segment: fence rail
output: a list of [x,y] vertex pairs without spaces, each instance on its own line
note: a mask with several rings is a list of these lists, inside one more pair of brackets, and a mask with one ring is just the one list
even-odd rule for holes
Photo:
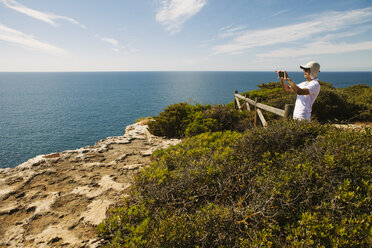
[[[268,125],[261,110],[261,109],[275,114],[284,118],[285,119],[290,119],[290,115],[293,110],[293,104],[285,104],[285,108],[284,110],[267,105],[257,102],[260,100],[256,97],[255,100],[250,99],[246,96],[239,95],[237,89],[234,94],[234,98],[235,108],[240,110],[244,110],[244,106],[248,111],[251,111],[250,104],[254,106],[255,116],[255,125],[257,125],[257,116],[258,116],[263,126],[265,127]],[[239,99],[244,101],[244,105],[240,103]]]

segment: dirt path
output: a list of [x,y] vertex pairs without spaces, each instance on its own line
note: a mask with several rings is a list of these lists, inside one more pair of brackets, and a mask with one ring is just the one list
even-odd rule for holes
[[112,137],[99,141],[93,146],[83,148],[76,150],[66,151],[56,154],[40,155],[12,169],[0,169],[0,247],[98,247],[100,242],[96,237],[93,228],[105,218],[107,209],[121,201],[122,197],[128,193],[134,176],[141,168],[149,163],[149,158],[154,150],[178,143],[180,140],[169,140],[153,136],[147,131],[147,126],[139,123],[127,127],[124,136]]

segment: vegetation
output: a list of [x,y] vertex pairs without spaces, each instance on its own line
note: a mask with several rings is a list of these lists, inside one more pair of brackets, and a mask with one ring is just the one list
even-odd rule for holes
[[[372,242],[371,165],[372,136],[370,128],[359,131],[342,130],[317,122],[272,120],[268,128],[254,128],[251,114],[239,112],[228,106],[205,106],[180,103],[169,106],[149,124],[151,132],[166,137],[187,137],[179,145],[154,152],[151,165],[141,171],[136,178],[131,196],[125,199],[122,207],[111,210],[108,218],[97,227],[98,234],[107,241],[106,247],[370,247]],[[371,93],[370,87],[360,86],[339,90],[323,83],[323,94],[318,98],[330,106],[323,109],[330,118],[315,111],[316,118],[325,121],[337,119],[370,119]],[[249,92],[250,97],[260,96],[262,101],[280,105],[288,100],[276,83],[260,84],[260,90]],[[341,106],[358,112],[344,113],[340,110]],[[336,100],[328,103],[326,96]],[[277,101],[272,100],[275,94]]]
[[164,136],[170,138],[179,138],[188,137],[207,132],[211,132],[224,131],[228,130],[241,132],[253,126],[253,120],[252,113],[242,112],[236,110],[229,106],[217,105],[212,106],[210,105],[191,105],[187,103],[179,103],[168,106],[159,116],[154,117],[154,121],[148,124],[151,133],[158,136]]
[[371,113],[372,105],[372,87],[370,87],[366,85],[356,85],[344,89],[340,89],[337,91],[340,91],[347,97],[347,101],[355,108],[350,111],[355,111],[351,120],[360,121],[372,121],[372,111]]
[[255,128],[243,134],[231,131],[200,134],[186,140],[177,146],[155,152],[153,159],[155,161],[137,177],[132,196],[126,200],[124,206],[111,212],[110,217],[98,226],[101,236],[111,241],[107,247],[358,247],[368,247],[371,241],[371,143],[371,129],[364,132],[344,131],[314,122],[277,122],[266,128]]

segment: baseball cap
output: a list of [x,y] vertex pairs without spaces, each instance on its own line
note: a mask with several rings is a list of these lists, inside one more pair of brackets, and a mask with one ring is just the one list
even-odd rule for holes
[[300,65],[300,68],[303,69],[310,69],[310,75],[311,79],[312,79],[316,78],[318,74],[320,71],[320,67],[319,63],[318,63],[314,61],[312,61],[308,62],[308,63],[304,65]]

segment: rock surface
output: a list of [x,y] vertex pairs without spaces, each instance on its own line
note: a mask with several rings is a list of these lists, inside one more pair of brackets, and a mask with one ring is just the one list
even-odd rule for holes
[[151,135],[143,123],[137,123],[127,127],[124,136],[110,137],[98,142],[93,146],[46,155],[37,156],[14,168],[0,169],[0,247],[98,247],[100,242],[95,235],[94,227],[106,217],[106,211],[111,207],[119,203],[128,193],[135,174],[150,162],[150,156],[157,148],[164,148],[179,142],[179,140],[169,140]]

